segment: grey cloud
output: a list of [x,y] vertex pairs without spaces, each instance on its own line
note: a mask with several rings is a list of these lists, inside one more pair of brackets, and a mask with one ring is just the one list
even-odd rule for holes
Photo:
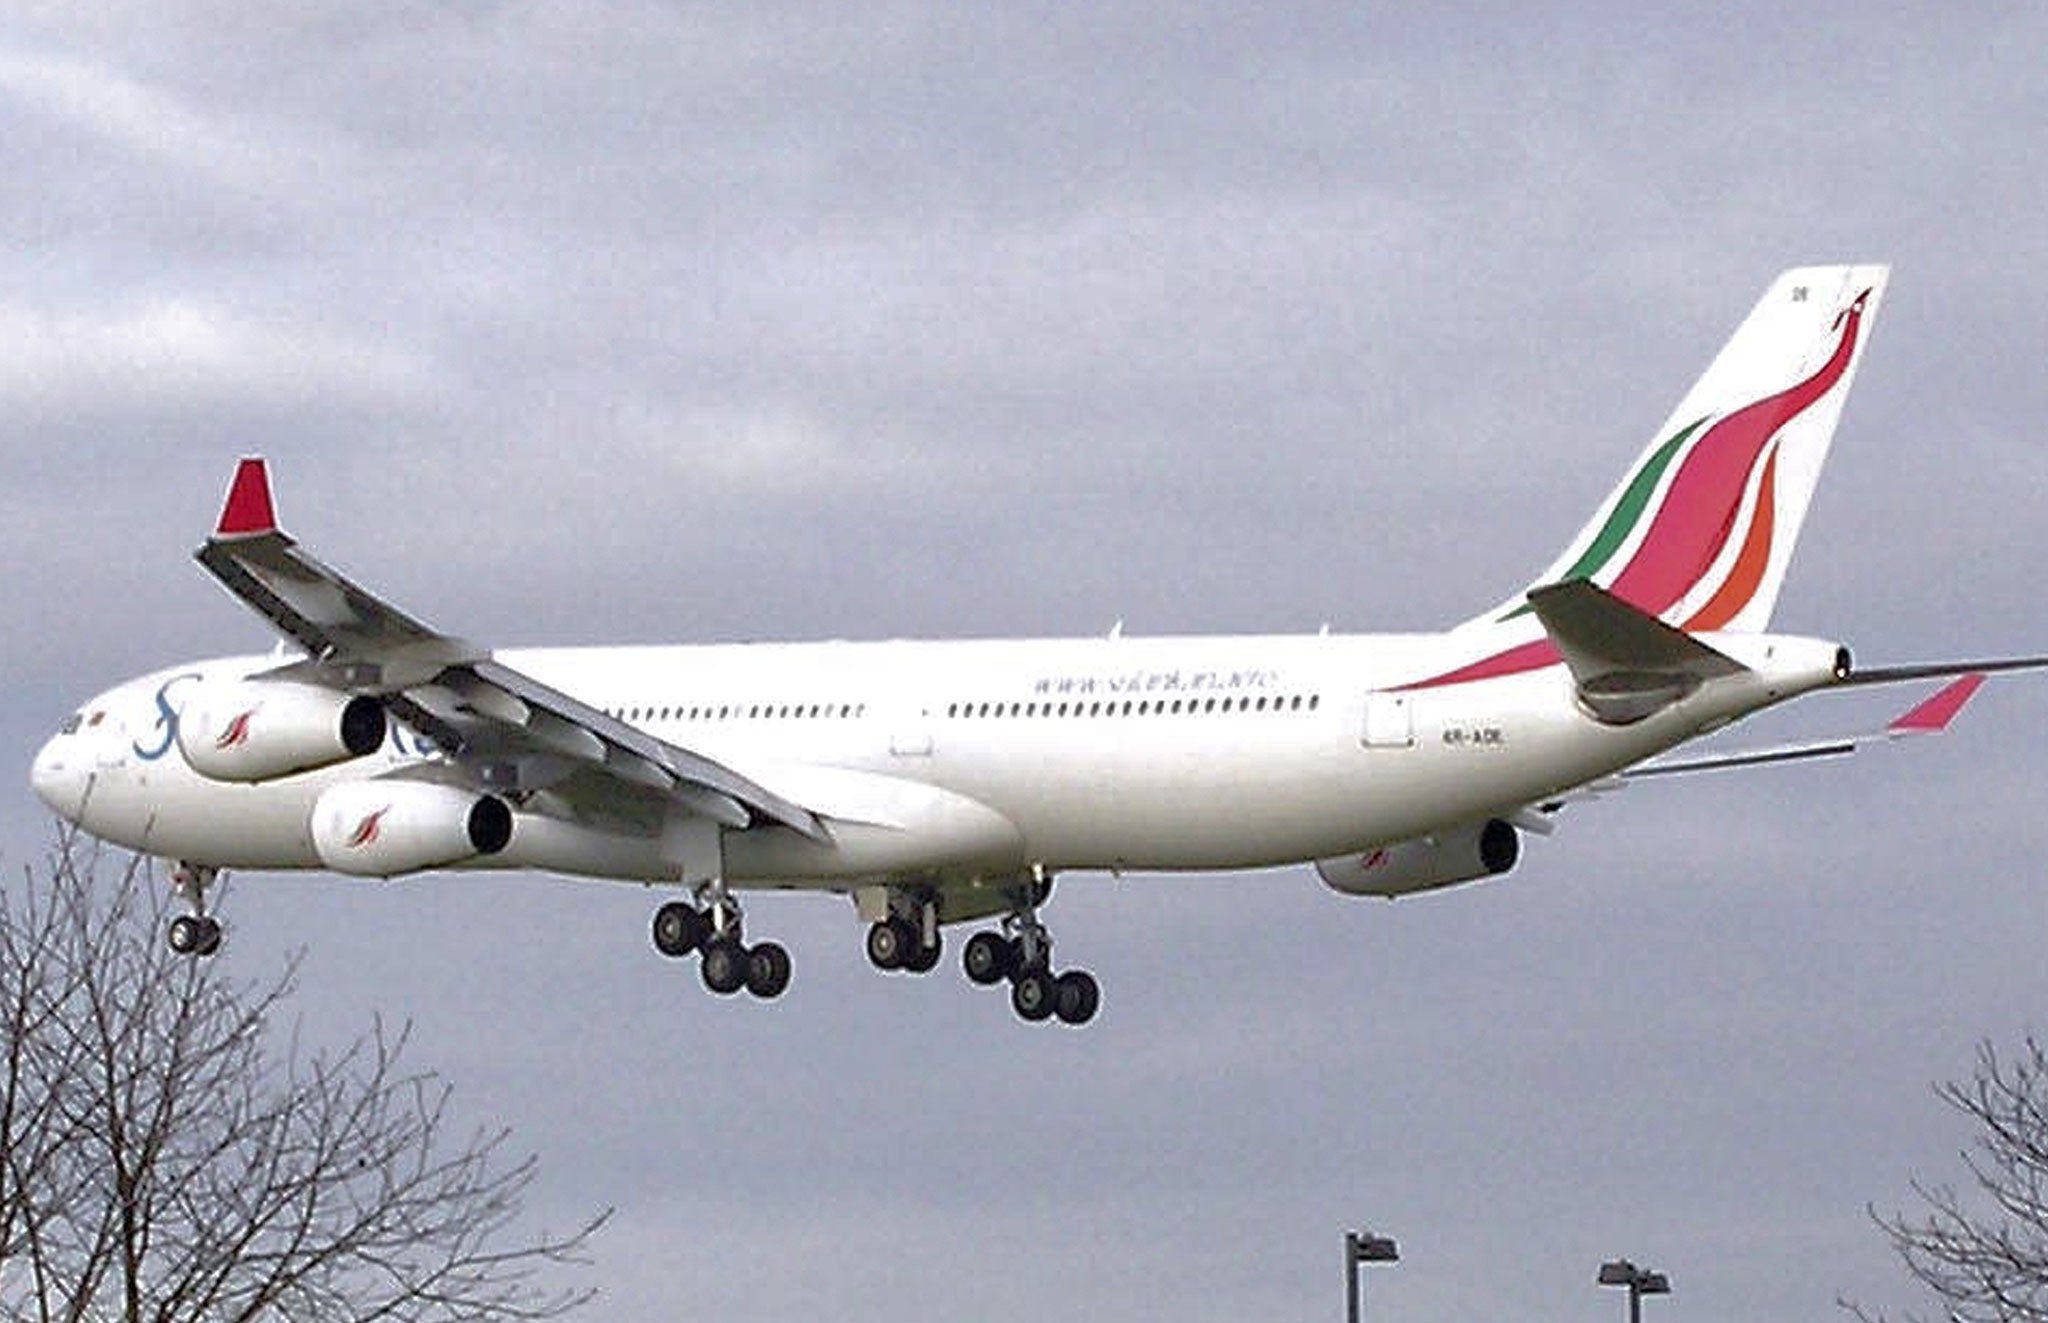
[[[1319,6],[1065,9],[511,4],[460,7],[159,4],[30,7],[0,51],[0,235],[0,541],[10,703],[0,723],[18,762],[81,694],[169,658],[268,644],[188,561],[239,452],[271,454],[286,522],[322,554],[431,620],[491,642],[981,633],[1433,627],[1496,601],[1553,556],[1776,269],[1802,260],[1892,259],[1897,277],[1780,609],[1788,628],[1843,635],[1872,661],[2037,647],[2042,319],[2039,15],[1747,5],[1681,16],[1593,3],[1531,16]],[[1791,1320],[1901,1290],[1863,1211],[1959,1144],[1923,1087],[2041,1006],[2035,682],[1994,683],[1949,737],[1832,766],[1648,788],[1580,808],[1505,881],[1391,906],[1345,903],[1300,869],[1233,879],[1065,879],[1050,914],[1064,946],[1103,975],[1109,1008],[1088,1035],[1028,1035],[950,970],[922,983],[873,975],[841,904],[764,897],[754,917],[797,953],[797,985],[774,1010],[717,1003],[646,949],[644,892],[525,879],[241,878],[228,904],[236,962],[307,945],[309,1023],[352,1026],[373,1007],[418,1018],[421,1060],[446,1063],[466,1100],[544,1152],[549,1207],[621,1206],[602,1252],[610,1318],[723,1305],[759,1317],[1245,1315],[1334,1310],[1341,1227],[1371,1221],[1400,1236],[1405,1262],[1369,1282],[1373,1315],[1584,1317],[1600,1259],[1626,1253],[1672,1271],[1682,1309]],[[1773,716],[1756,737],[1883,719],[1891,694]],[[20,784],[0,808],[10,868],[39,851],[48,829]]]

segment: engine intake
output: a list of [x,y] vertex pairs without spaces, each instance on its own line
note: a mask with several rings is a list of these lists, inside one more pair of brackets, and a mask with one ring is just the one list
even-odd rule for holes
[[369,754],[382,746],[387,734],[387,714],[380,699],[295,682],[254,680],[208,686],[186,703],[178,718],[178,746],[189,766],[213,780],[254,784],[329,766]]
[[1326,885],[1345,895],[1392,897],[1440,888],[1507,872],[1518,862],[1520,848],[1519,832],[1507,821],[1495,818],[1359,854],[1318,861],[1315,869]]
[[513,835],[513,814],[503,799],[434,783],[396,780],[347,782],[324,791],[315,802],[310,824],[314,847],[323,864],[334,871],[359,876],[387,877],[451,865],[503,851]]

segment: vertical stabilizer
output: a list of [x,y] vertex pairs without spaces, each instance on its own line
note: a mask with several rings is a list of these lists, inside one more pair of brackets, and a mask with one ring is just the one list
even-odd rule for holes
[[[1861,360],[1889,274],[1882,264],[1793,268],[1777,278],[1587,525],[1531,587],[1583,578],[1678,629],[1760,631],[1767,626],[1857,366]],[[1471,628],[1529,616],[1526,594],[1519,593],[1494,611],[1467,623]]]

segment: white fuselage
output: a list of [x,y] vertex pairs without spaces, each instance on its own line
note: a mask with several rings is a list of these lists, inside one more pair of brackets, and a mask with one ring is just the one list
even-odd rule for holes
[[[819,812],[838,842],[826,847],[781,831],[732,833],[725,864],[733,883],[828,887],[933,868],[1171,870],[1239,869],[1323,859],[1387,845],[1542,802],[1835,678],[1835,643],[1747,633],[1701,637],[1748,667],[1631,726],[1602,725],[1584,712],[1562,664],[1494,678],[1403,689],[1469,661],[1486,645],[1457,632],[1433,635],[996,640],[505,650],[502,662],[676,746],[708,756]],[[435,756],[398,727],[379,752],[318,771],[247,785],[209,780],[186,765],[174,736],[183,696],[216,679],[268,670],[281,658],[243,657],[193,663],[140,677],[95,698],[37,755],[32,782],[60,815],[121,846],[194,863],[236,868],[319,868],[308,819],[322,790]],[[665,877],[659,842],[538,825],[497,864],[622,877]]]

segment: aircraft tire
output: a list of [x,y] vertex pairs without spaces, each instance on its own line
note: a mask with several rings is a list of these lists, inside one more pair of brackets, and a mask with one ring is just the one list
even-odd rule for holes
[[166,940],[171,950],[178,955],[203,956],[210,955],[217,951],[221,940],[221,932],[218,923],[205,916],[188,914],[176,916],[167,928]]
[[1083,970],[1076,969],[1061,973],[1054,981],[1054,999],[1055,1013],[1063,1023],[1074,1026],[1084,1025],[1094,1018],[1100,1004],[1099,986],[1093,976]]
[[770,1000],[777,998],[787,989],[791,976],[791,960],[785,948],[775,942],[763,942],[747,950],[745,961],[745,989],[756,998]]
[[914,944],[911,952],[903,962],[902,968],[908,972],[916,974],[925,974],[931,972],[940,961],[943,951],[943,939],[935,939],[931,946],[925,946],[920,943]]
[[1009,976],[1016,963],[1015,945],[995,931],[983,931],[972,935],[963,950],[962,961],[964,973],[975,984],[986,986],[1000,982]]
[[748,962],[745,951],[738,942],[725,937],[710,940],[703,948],[700,973],[705,986],[713,993],[724,996],[736,993],[746,984]]
[[870,961],[877,969],[888,971],[906,968],[912,953],[920,945],[909,924],[899,918],[891,917],[874,923],[867,932],[866,952]]
[[703,914],[691,905],[679,900],[662,904],[654,914],[652,925],[652,939],[659,953],[672,958],[679,958],[694,953],[701,947],[708,932],[708,924]]
[[1027,1022],[1042,1022],[1055,1012],[1055,984],[1051,975],[1043,969],[1031,969],[1020,972],[1013,982],[1011,1000],[1014,1013]]

